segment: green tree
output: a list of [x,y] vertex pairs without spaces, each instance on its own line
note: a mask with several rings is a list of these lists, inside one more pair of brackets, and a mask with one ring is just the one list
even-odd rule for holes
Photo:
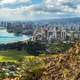
[[39,54],[43,51],[45,51],[46,47],[46,45],[41,43],[42,42],[36,41],[37,42],[29,41],[26,47],[27,52],[34,55],[38,55]]

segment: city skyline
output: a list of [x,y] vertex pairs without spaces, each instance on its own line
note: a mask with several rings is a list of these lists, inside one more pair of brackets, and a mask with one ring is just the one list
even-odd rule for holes
[[22,20],[22,21],[25,20],[23,21],[28,20],[28,21],[31,20],[35,20],[48,19],[63,18],[70,17],[68,18],[73,17],[80,17],[80,0],[0,0],[0,20],[15,20],[13,21]]

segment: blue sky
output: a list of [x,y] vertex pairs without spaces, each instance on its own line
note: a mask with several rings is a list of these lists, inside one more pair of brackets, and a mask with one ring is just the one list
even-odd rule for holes
[[79,17],[80,15],[80,0],[0,0],[0,20],[29,20],[27,21],[32,20],[48,19],[60,18],[69,17]]

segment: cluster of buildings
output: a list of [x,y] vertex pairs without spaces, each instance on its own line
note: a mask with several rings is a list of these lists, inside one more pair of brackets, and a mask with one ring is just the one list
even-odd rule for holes
[[8,32],[19,33],[25,34],[26,35],[30,35],[34,37],[31,39],[35,41],[36,40],[47,42],[45,41],[49,42],[60,41],[69,41],[80,40],[80,23],[76,22],[75,23],[71,22],[73,23],[65,22],[65,21],[62,23],[55,23],[57,22],[53,23],[54,22],[50,23],[44,23],[46,22],[41,23],[33,22],[34,23],[30,22],[8,22],[4,21],[6,22],[0,22],[0,26],[5,28],[6,27]]
[[11,33],[11,32],[14,33],[19,33],[27,35],[32,35],[34,30],[34,25],[32,23],[20,22],[7,22],[5,21],[3,22],[4,21],[0,22],[0,27],[3,27],[7,29],[7,31]]
[[76,29],[73,27],[69,28],[71,27],[68,28],[62,27],[40,27],[36,28],[33,34],[33,40],[36,41],[36,40],[43,41],[53,42],[56,41],[70,41],[79,40],[80,38],[80,28],[79,30],[80,27],[77,27]]

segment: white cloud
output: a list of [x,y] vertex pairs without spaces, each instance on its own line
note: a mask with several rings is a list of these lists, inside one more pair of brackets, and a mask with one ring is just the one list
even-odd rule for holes
[[14,4],[19,3],[26,3],[24,2],[29,3],[31,3],[31,0],[1,0],[0,3],[0,4],[4,5],[2,4],[11,4],[16,3]]
[[20,0],[18,1],[22,3],[27,2],[31,2],[31,0]]
[[7,8],[3,8],[1,9],[0,10],[0,17],[2,17],[5,21],[6,19],[11,20],[22,20],[20,19],[24,20],[26,18],[22,15],[23,9],[11,9]]
[[1,0],[0,3],[1,4],[13,3],[17,2],[15,1],[17,0]]
[[[16,9],[6,8],[0,8],[0,16],[4,18],[4,19],[17,20],[33,20],[37,19],[50,18],[57,17],[55,18],[59,17],[70,16],[72,15],[73,17],[74,15],[78,16],[76,15],[80,16],[80,3],[79,5],[80,1],[80,0],[43,0],[43,3],[41,4],[32,4],[27,6],[27,5],[23,7],[23,6],[15,8]],[[2,0],[0,4],[9,4],[24,3],[32,3],[32,1],[30,0]]]
[[77,13],[79,12],[80,14],[80,7],[79,9],[80,4],[80,0],[44,0],[44,5],[47,9],[47,10],[55,12],[55,10],[58,12],[63,12],[61,13],[65,12],[63,13],[67,12],[66,13],[72,12],[74,13],[72,14]]

